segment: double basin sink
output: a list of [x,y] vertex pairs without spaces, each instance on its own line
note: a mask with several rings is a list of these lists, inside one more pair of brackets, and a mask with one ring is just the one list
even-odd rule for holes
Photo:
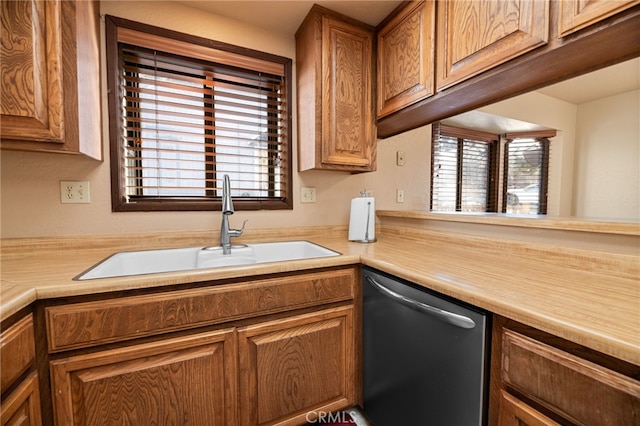
[[74,279],[78,280],[86,280],[104,278],[141,275],[168,272],[175,272],[200,269],[246,265],[327,257],[341,255],[339,253],[307,241],[287,241],[279,242],[260,243],[232,246],[230,254],[224,255],[221,247],[198,247],[120,252],[109,257]]

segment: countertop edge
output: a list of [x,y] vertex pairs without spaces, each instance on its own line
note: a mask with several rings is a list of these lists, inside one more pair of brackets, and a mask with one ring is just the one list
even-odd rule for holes
[[[449,260],[449,253],[433,253],[434,248],[443,245],[436,232],[423,239],[406,239],[401,229],[398,234],[379,235],[379,242],[371,244],[349,243],[342,233],[319,236],[315,235],[305,239],[341,252],[342,256],[281,263],[264,264],[259,266],[222,268],[211,271],[195,271],[103,280],[93,288],[85,282],[76,282],[59,274],[61,270],[78,268],[62,264],[50,280],[46,265],[30,279],[18,280],[15,271],[29,270],[31,259],[7,260],[20,263],[13,266],[14,279],[3,279],[0,306],[0,317],[2,321],[39,299],[44,299],[140,289],[146,289],[197,282],[202,283],[253,276],[284,273],[350,265],[366,265],[400,277],[502,316],[511,319],[631,363],[640,365],[640,330],[638,338],[627,331],[609,331],[606,323],[584,324],[561,313],[556,315],[553,310],[537,309],[525,303],[513,303],[513,293],[500,300],[501,289],[489,286],[497,277],[490,277],[474,289],[468,286],[471,268],[465,274],[456,270],[455,262]],[[621,274],[612,259],[605,259],[591,271],[579,271],[578,265],[567,265],[571,280],[593,275],[595,281],[601,277],[612,285],[622,284],[632,296],[640,295],[640,286],[634,287],[638,282],[636,264]],[[496,259],[496,247],[486,249],[486,253],[478,253],[478,247],[487,243],[484,239],[461,239],[460,244],[447,249],[458,256],[469,253],[479,258],[468,267],[475,268],[479,261]],[[430,266],[421,267],[415,262],[424,256],[413,254],[417,249],[427,257],[434,257],[448,263],[440,267],[439,272],[451,270],[464,280],[448,282]],[[564,267],[561,256],[552,263],[548,258],[537,259],[534,266],[544,266],[554,273],[562,271]],[[514,265],[520,265],[532,254],[518,246],[518,252],[509,256]],[[87,251],[85,262],[91,262],[107,253],[104,248]],[[575,288],[564,291],[571,296],[578,295]],[[629,256],[620,256],[625,264],[629,263]],[[633,323],[640,323],[640,318],[630,318]],[[576,259],[582,263],[589,259]],[[506,290],[514,291],[512,286]]]

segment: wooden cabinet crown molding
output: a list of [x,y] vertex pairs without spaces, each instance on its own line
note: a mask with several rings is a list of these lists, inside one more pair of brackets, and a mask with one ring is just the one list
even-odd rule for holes
[[1,92],[0,149],[81,154],[98,160],[102,160],[102,142],[100,78],[99,5],[97,1],[18,0],[2,2],[0,6],[3,38],[1,49],[1,69],[2,73]]

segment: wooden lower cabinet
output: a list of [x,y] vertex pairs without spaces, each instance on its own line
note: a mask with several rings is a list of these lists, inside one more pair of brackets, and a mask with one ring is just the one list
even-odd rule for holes
[[35,359],[35,344],[33,315],[29,313],[10,326],[5,328],[3,324],[0,340],[0,391],[2,395],[0,406],[0,425],[41,425],[42,423],[38,374],[36,370]]
[[239,329],[240,373],[240,425],[300,425],[315,420],[320,414],[345,408],[356,403],[355,382],[355,363],[353,321],[353,306],[346,306],[298,316],[282,320],[266,322]]
[[168,425],[236,425],[236,347],[235,330],[230,328],[159,341],[58,359],[51,362],[51,370],[55,423],[59,425],[141,425],[145,424]]
[[356,314],[357,268],[351,266],[280,276],[266,276],[239,282],[171,291],[47,305],[41,308],[47,331],[48,366],[53,410],[46,415],[46,424],[66,425],[192,425],[233,426],[303,424],[321,414],[355,405],[360,395],[357,391],[359,348],[355,325],[360,317]]
[[[489,423],[501,426],[549,426],[562,424],[598,426],[637,426],[640,422],[640,366],[632,365],[540,331],[508,320],[496,319],[493,324],[492,385]],[[503,328],[500,324],[504,323],[509,325]]]
[[503,391],[501,393],[499,419],[498,426],[558,426],[559,424],[544,415],[507,392]]
[[34,370],[5,400],[3,398],[0,416],[0,424],[3,426],[7,425],[16,426],[20,425],[25,426],[29,425],[34,426],[42,425],[40,405],[39,387],[37,374]]

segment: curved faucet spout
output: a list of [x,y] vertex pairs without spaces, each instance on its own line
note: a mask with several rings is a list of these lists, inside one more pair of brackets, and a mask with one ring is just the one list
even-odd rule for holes
[[247,220],[244,221],[241,229],[230,229],[228,216],[234,213],[234,209],[230,191],[230,181],[229,177],[226,173],[224,176],[222,200],[222,219],[220,233],[220,245],[222,248],[224,256],[231,254],[231,238],[242,236]]
[[222,214],[233,214],[234,212],[233,202],[232,201],[230,187],[230,180],[229,175],[225,174],[223,178],[223,184],[222,207]]

